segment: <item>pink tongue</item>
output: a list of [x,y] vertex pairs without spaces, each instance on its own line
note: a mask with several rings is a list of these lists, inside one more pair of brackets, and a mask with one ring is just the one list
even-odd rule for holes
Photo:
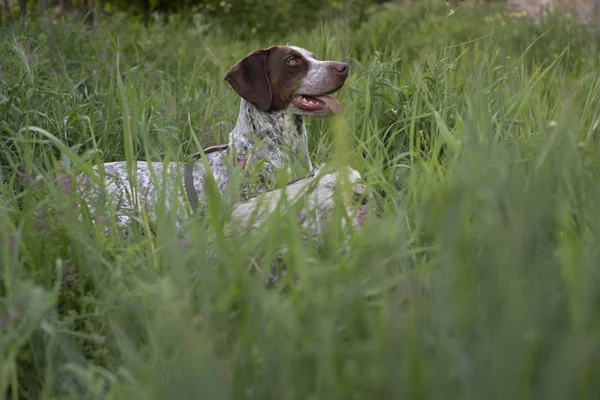
[[343,113],[343,107],[339,101],[336,99],[326,95],[322,96],[316,96],[314,97],[326,103],[328,106],[334,113],[339,114]]

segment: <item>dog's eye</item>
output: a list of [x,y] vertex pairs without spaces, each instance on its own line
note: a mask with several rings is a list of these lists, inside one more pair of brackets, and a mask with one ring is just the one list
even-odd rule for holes
[[287,62],[287,65],[294,66],[298,64],[300,62],[295,58],[294,57],[290,58]]

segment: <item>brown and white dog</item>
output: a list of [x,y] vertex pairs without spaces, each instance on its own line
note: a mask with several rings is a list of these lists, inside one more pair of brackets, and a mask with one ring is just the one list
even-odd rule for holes
[[[253,51],[230,68],[224,78],[241,98],[240,110],[236,124],[229,136],[229,142],[225,145],[209,148],[204,151],[210,170],[220,192],[225,190],[229,182],[231,168],[240,165],[246,168],[248,163],[261,161],[261,175],[264,179],[278,170],[288,168],[291,158],[298,158],[298,153],[311,171],[312,167],[308,153],[307,135],[303,120],[304,116],[323,117],[343,112],[343,108],[339,101],[329,96],[342,88],[348,76],[349,66],[342,62],[317,60],[311,52],[295,46],[275,46]],[[102,165],[106,178],[106,194],[84,174],[77,176],[77,186],[92,215],[99,208],[98,202],[111,201],[117,211],[117,221],[119,225],[127,225],[135,213],[143,210],[152,219],[156,217],[154,210],[159,193],[165,195],[167,207],[171,208],[172,189],[177,188],[177,200],[194,211],[199,200],[206,196],[207,175],[203,160],[199,157],[189,163],[133,162],[133,171],[128,171],[126,162],[109,162]],[[241,201],[246,199],[248,192],[242,192]]]

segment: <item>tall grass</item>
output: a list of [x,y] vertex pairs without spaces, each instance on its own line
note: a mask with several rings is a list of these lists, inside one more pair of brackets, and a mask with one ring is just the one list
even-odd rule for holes
[[[597,399],[600,394],[598,361],[600,345],[599,283],[600,194],[597,132],[600,119],[598,47],[587,28],[556,20],[537,26],[509,22],[493,8],[463,6],[450,17],[444,5],[397,6],[375,15],[358,30],[350,32],[342,22],[330,21],[311,33],[299,31],[281,39],[234,41],[222,28],[174,22],[145,28],[132,21],[106,20],[92,32],[81,24],[53,25],[33,22],[0,32],[0,152],[2,183],[0,198],[0,254],[2,277],[0,313],[0,390],[10,399],[125,399],[172,398],[299,399],[436,398],[491,399]],[[255,233],[231,237],[221,235],[228,218],[214,198],[208,218],[191,221],[186,240],[178,239],[171,218],[161,214],[155,227],[143,221],[125,237],[111,219],[79,218],[71,177],[100,161],[181,159],[201,146],[224,142],[237,114],[239,100],[222,79],[228,67],[254,48],[288,42],[312,49],[320,59],[350,59],[351,77],[339,96],[347,111],[341,118],[309,122],[312,164],[346,162],[360,171],[371,194],[369,216],[355,233],[330,229],[319,244],[304,242],[294,214],[283,214]],[[278,250],[285,246],[286,275],[270,291],[266,288]]]

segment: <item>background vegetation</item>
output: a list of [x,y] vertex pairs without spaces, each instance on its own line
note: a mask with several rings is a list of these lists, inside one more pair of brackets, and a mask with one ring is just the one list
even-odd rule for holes
[[[183,12],[145,23],[117,13],[96,20],[92,30],[81,20],[18,19],[0,31],[0,266],[0,392],[12,399],[122,399],[175,398],[294,399],[441,398],[484,399],[597,399],[600,394],[599,241],[600,237],[599,162],[600,81],[595,27],[576,26],[568,17],[533,25],[521,20],[510,22],[496,6],[462,6],[453,13],[443,4],[423,2],[371,8],[369,19],[355,25],[336,12],[312,28],[299,22],[279,32],[242,36],[248,25],[221,24],[207,16]],[[201,145],[224,142],[237,115],[239,100],[222,79],[228,67],[253,49],[287,41],[313,50],[320,59],[349,59],[352,75],[339,96],[346,109],[343,117],[309,123],[310,145],[314,163],[349,163],[361,172],[372,197],[368,218],[355,233],[330,228],[322,243],[304,243],[294,215],[283,215],[256,233],[226,239],[220,234],[228,214],[216,212],[191,224],[186,241],[176,238],[173,221],[163,216],[151,230],[143,221],[125,238],[110,219],[79,219],[71,176],[96,162],[128,159],[180,159]],[[288,246],[284,261],[288,274],[270,290],[266,289],[277,248]]]
[[135,17],[142,17],[146,26],[154,18],[164,19],[166,23],[172,13],[185,14],[197,14],[216,22],[222,26],[234,26],[233,32],[242,37],[280,34],[301,27],[305,30],[315,27],[322,19],[334,14],[342,15],[347,24],[355,27],[365,19],[372,5],[384,3],[384,0],[220,0],[45,0],[0,0],[4,2],[4,8],[0,7],[0,22],[4,11],[6,22],[12,21],[18,16],[30,16],[59,19],[66,16],[85,15],[87,25],[93,25],[95,14],[124,14]]

